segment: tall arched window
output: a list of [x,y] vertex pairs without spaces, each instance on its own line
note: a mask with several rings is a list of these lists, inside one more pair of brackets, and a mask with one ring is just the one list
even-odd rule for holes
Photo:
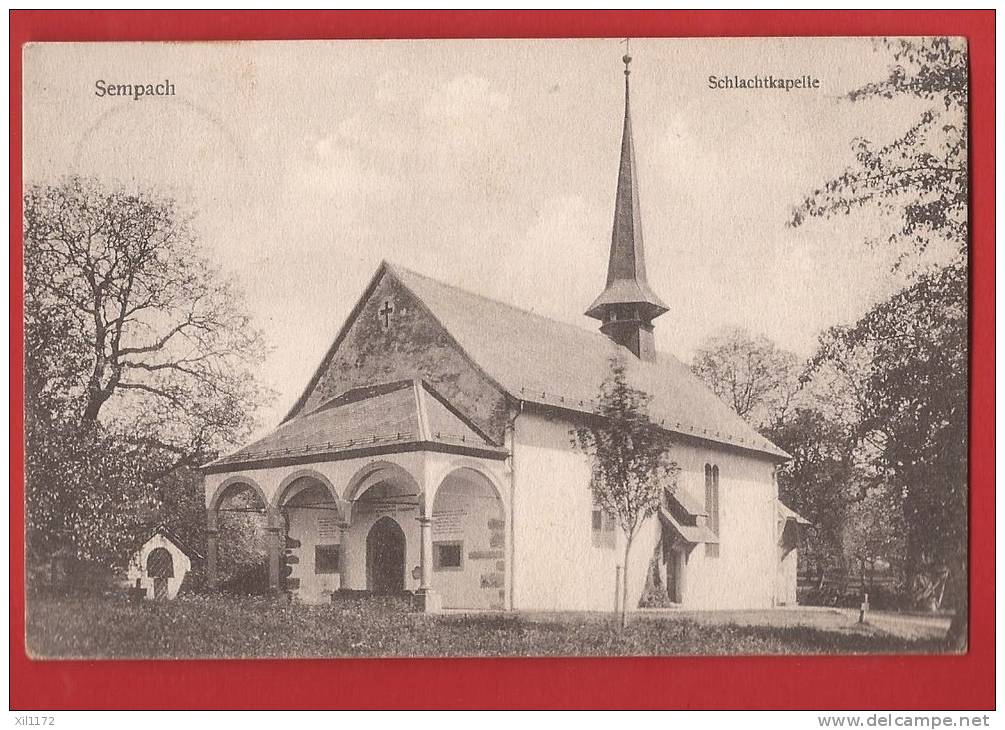
[[[717,465],[705,464],[705,510],[707,514],[707,524],[711,532],[719,537],[719,513],[720,509],[719,486],[719,469]],[[719,557],[719,544],[710,542],[706,544],[706,556],[711,557]]]

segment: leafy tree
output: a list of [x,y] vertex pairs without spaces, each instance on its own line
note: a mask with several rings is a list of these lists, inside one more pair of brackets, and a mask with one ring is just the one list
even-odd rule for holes
[[669,434],[650,420],[647,409],[652,397],[628,384],[624,363],[617,358],[612,358],[608,375],[601,386],[595,419],[571,431],[574,446],[592,457],[590,486],[595,504],[614,519],[624,535],[625,545],[622,563],[622,627],[627,625],[628,558],[634,540],[645,521],[657,512],[666,492],[674,489],[677,466],[670,457],[671,445]]
[[742,328],[727,328],[709,338],[695,351],[692,362],[692,371],[741,416],[757,428],[783,420],[786,412],[799,388],[799,361],[795,354],[782,350],[764,335],[752,335]]
[[817,408],[801,406],[794,409],[784,421],[777,422],[763,432],[765,436],[792,455],[792,459],[778,470],[779,499],[808,519],[814,527],[807,532],[806,551],[799,558],[814,567],[821,578],[829,568],[844,571],[846,567],[843,540],[848,514],[850,486],[858,476],[852,455],[849,431],[843,424],[827,417]]
[[904,255],[924,253],[933,241],[947,241],[954,247],[957,258],[965,259],[967,247],[968,196],[967,105],[967,54],[964,40],[943,37],[931,38],[885,39],[881,42],[893,56],[887,78],[850,91],[845,98],[854,102],[872,98],[916,97],[933,103],[900,137],[882,145],[860,137],[853,142],[856,164],[810,193],[794,211],[789,224],[799,226],[811,217],[831,217],[869,206],[885,212],[898,219],[897,229],[885,243],[900,246]]
[[68,549],[81,558],[119,567],[128,559],[127,549],[157,518],[165,494],[162,480],[177,470],[197,465],[240,440],[252,426],[251,415],[265,394],[253,374],[264,352],[260,334],[250,326],[237,290],[206,262],[186,217],[172,200],[149,192],[109,188],[92,179],[68,178],[54,185],[30,184],[24,194],[26,515],[29,556],[40,561],[57,550]]
[[262,395],[254,372],[265,351],[260,333],[251,326],[239,293],[202,254],[187,218],[172,200],[148,192],[106,188],[94,179],[68,178],[55,185],[29,185],[24,195],[24,224],[28,334],[49,328],[53,336],[42,340],[51,345],[54,336],[67,335],[68,347],[36,351],[30,369],[37,378],[56,377],[57,383],[33,383],[34,393],[57,387],[79,410],[80,422],[98,422],[99,416],[119,433],[135,434],[135,441],[175,454],[175,466],[192,465],[230,443],[249,428],[249,416]]
[[202,475],[196,468],[183,467],[173,470],[155,483],[156,507],[155,520],[169,526],[176,535],[188,545],[201,548],[206,545],[206,534],[207,526],[205,500]]
[[155,496],[143,475],[143,463],[133,457],[130,447],[97,425],[87,428],[61,422],[39,427],[38,421],[30,421],[27,431],[25,471],[26,481],[26,544],[29,557],[37,561],[45,560],[63,549],[70,548],[75,557],[109,566],[123,565],[148,523],[155,504]]
[[220,505],[218,521],[219,536],[218,579],[225,590],[240,593],[264,593],[268,588],[268,553],[267,518],[258,497],[250,490],[242,490],[227,496]]
[[[870,310],[864,318],[842,335],[841,349],[865,354],[870,364],[862,384],[864,430],[872,433],[877,452],[876,467],[900,490],[907,533],[906,556],[908,570],[920,594],[927,594],[935,576],[951,585],[956,611],[949,639],[959,648],[966,642],[966,548],[967,264],[968,176],[967,153],[967,53],[961,41],[947,38],[891,39],[884,42],[893,59],[887,78],[849,92],[848,100],[910,96],[932,102],[930,107],[896,140],[880,145],[856,139],[856,164],[808,195],[794,211],[790,224],[800,226],[810,217],[829,217],[869,206],[899,221],[887,244],[900,247],[896,268],[908,265],[912,281],[906,289]],[[921,264],[934,242],[947,242],[951,256],[937,271]]]
[[870,407],[865,426],[885,435],[877,464],[902,493],[904,517],[907,528],[907,569],[921,595],[930,595],[932,583],[948,580],[954,599],[965,593],[967,537],[967,433],[968,423],[967,278],[965,268],[956,264],[920,277],[915,284],[872,309],[850,333],[854,341],[871,350],[875,366],[865,387]]
[[869,490],[862,499],[851,503],[844,538],[844,552],[856,563],[862,583],[862,590],[867,591],[871,582],[876,564],[881,562],[897,568],[903,560],[905,527],[899,496],[894,489],[881,487]]
[[844,369],[854,383],[856,406],[846,408],[846,413],[858,408],[851,434],[860,444],[857,460],[872,469],[870,486],[886,485],[886,495],[900,506],[899,519],[883,521],[887,525],[901,525],[906,570],[918,604],[930,604],[932,596],[950,595],[955,601],[965,594],[967,523],[967,276],[962,265],[953,265],[919,276],[913,285],[875,306],[854,326],[834,329],[823,339],[812,368],[844,368],[849,361],[860,363],[854,372]]

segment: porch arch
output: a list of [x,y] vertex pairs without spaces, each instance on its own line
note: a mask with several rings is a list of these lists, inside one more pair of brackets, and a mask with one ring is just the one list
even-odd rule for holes
[[[262,550],[268,573],[267,590],[277,590],[279,578],[279,555],[277,515],[260,484],[255,480],[244,475],[232,475],[218,485],[207,505],[207,581],[210,588],[215,590],[220,584],[220,556],[219,549],[221,534],[219,515],[223,502],[229,497],[249,492],[257,502],[257,509],[240,511],[259,512],[264,518],[264,525],[240,525],[235,528],[246,535],[258,535],[251,544],[260,546],[245,554],[253,556],[258,548]],[[246,587],[256,584],[258,579],[253,576],[254,562],[242,561],[236,564],[242,566],[233,577]],[[248,583],[244,583],[243,575],[251,576]]]
[[432,489],[428,503],[431,526],[431,543],[432,561],[431,588],[441,596],[443,607],[466,609],[504,609],[507,604],[509,561],[508,557],[507,512],[501,490],[493,478],[483,470],[471,464],[459,464],[448,470]]
[[257,481],[242,475],[235,475],[224,480],[215,490],[207,506],[207,512],[208,528],[212,531],[217,529],[217,521],[220,504],[225,497],[236,494],[242,488],[248,489],[256,495],[262,507],[262,511],[267,517],[269,527],[274,527],[274,512],[270,501],[266,496],[265,492]]
[[414,489],[415,495],[420,495],[422,490],[418,480],[411,472],[399,464],[385,460],[379,460],[369,463],[357,471],[349,481],[344,492],[344,500],[348,503],[354,502],[371,487],[383,481],[394,482],[403,482]]
[[353,589],[367,589],[371,582],[368,567],[366,544],[371,528],[383,517],[394,520],[405,534],[405,563],[404,590],[412,590],[418,587],[417,572],[421,561],[420,554],[419,525],[416,521],[421,515],[419,501],[422,492],[421,479],[405,466],[387,459],[375,459],[359,467],[345,485],[343,503],[349,515],[347,528],[343,536],[346,541],[342,566],[343,571],[341,586]]
[[279,485],[275,493],[271,506],[273,510],[278,510],[285,500],[288,492],[295,482],[304,479],[311,479],[322,484],[326,488],[336,505],[339,501],[339,496],[338,492],[330,480],[325,475],[318,471],[313,469],[301,469],[286,476]]
[[473,460],[467,459],[458,459],[445,466],[433,479],[429,492],[426,496],[426,503],[430,514],[438,492],[444,483],[452,477],[459,476],[483,482],[492,489],[504,512],[508,516],[507,502],[502,484],[492,472],[483,468],[481,464]]
[[340,570],[345,558],[345,533],[349,516],[332,483],[325,475],[313,469],[300,469],[286,476],[276,490],[272,505],[276,518],[278,547],[280,551],[279,588],[288,591],[302,601],[310,603],[322,603],[327,601],[332,593],[342,586]]

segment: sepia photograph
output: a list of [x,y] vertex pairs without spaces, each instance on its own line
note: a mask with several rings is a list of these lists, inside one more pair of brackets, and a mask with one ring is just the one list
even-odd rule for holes
[[960,654],[968,651],[968,487],[970,322],[969,43],[962,37],[609,38],[32,43],[23,46],[23,126],[25,643],[31,659],[204,659],[390,657],[541,657]]

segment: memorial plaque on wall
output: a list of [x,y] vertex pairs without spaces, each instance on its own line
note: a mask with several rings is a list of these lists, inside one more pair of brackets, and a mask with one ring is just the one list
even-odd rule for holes
[[457,510],[448,510],[438,511],[433,513],[433,534],[438,536],[445,535],[458,535],[463,532],[462,525],[463,518],[467,515],[466,510],[459,509]]

